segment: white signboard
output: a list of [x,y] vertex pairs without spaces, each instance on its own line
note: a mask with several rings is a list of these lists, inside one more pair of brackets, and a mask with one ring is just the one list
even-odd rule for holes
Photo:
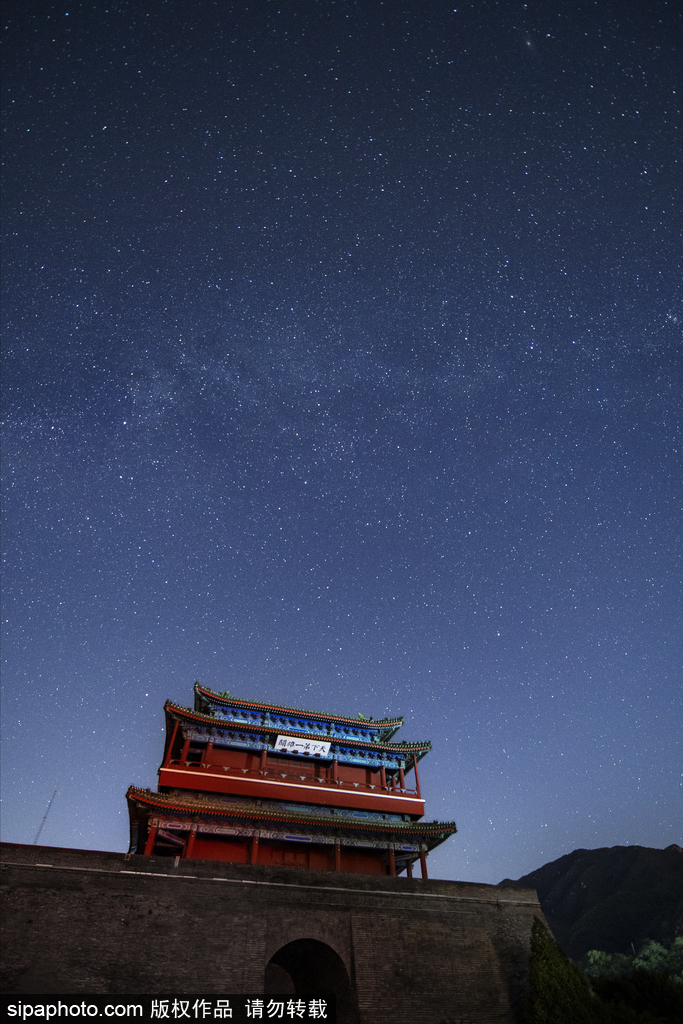
[[303,738],[298,738],[280,735],[277,738],[275,746],[276,751],[298,754],[313,757],[327,757],[331,746],[331,742],[319,742]]

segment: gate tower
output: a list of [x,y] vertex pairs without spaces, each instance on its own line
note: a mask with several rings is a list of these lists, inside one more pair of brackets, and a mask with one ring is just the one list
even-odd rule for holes
[[420,861],[422,878],[427,878],[426,855],[457,831],[454,822],[425,822],[417,763],[431,750],[431,743],[391,742],[404,720],[352,718],[233,698],[195,683],[193,711],[166,701],[166,739],[157,792],[130,786],[127,795],[130,820],[130,853],[368,874],[412,876],[415,862]]

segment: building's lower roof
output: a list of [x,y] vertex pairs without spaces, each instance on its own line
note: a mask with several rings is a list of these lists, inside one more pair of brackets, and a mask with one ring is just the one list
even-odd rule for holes
[[322,812],[318,815],[312,812],[298,813],[289,809],[275,810],[271,805],[267,809],[229,804],[205,796],[199,799],[190,795],[175,795],[155,793],[149,790],[131,786],[126,794],[128,801],[150,810],[190,817],[196,820],[209,819],[239,820],[257,823],[280,823],[292,826],[300,825],[308,829],[319,827],[328,833],[331,829],[344,832],[381,833],[388,837],[415,837],[427,842],[436,840],[435,845],[457,832],[455,822],[397,821],[394,815],[392,820],[378,820],[377,816],[362,820]]

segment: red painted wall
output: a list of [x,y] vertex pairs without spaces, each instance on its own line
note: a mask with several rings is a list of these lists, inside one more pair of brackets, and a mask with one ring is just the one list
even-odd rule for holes
[[205,837],[198,834],[193,847],[192,859],[223,861],[237,863],[248,863],[248,847],[245,841],[234,840]]
[[[294,843],[270,843],[261,839],[258,851],[258,863],[273,866],[279,865],[312,870],[334,871],[334,847],[326,845],[299,846]],[[191,860],[210,860],[237,863],[250,863],[251,843],[247,840],[236,840],[198,835],[194,843]],[[341,872],[387,875],[386,865],[381,861],[381,852],[372,853],[341,847]]]
[[342,848],[341,855],[341,870],[344,872],[383,875],[387,875],[387,868],[380,858],[379,853],[373,854],[356,851],[350,848]]

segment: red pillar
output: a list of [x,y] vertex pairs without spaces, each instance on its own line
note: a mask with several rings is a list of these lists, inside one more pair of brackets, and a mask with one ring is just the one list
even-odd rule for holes
[[203,767],[208,768],[210,763],[210,759],[213,750],[214,740],[210,738],[205,749],[204,756]]
[[335,758],[332,763],[332,781],[335,782],[337,781],[338,762]]
[[250,864],[256,864],[258,861],[259,837],[258,835],[254,835],[252,839],[251,851],[250,860]]
[[187,761],[188,757],[191,740],[190,737],[185,738],[180,757],[180,761]]
[[404,770],[401,766],[399,769],[399,780],[401,792],[405,790],[405,775]]
[[389,873],[391,877],[396,877],[396,871],[395,852],[392,845],[389,848]]
[[260,772],[264,775],[266,771],[267,757],[267,749],[263,748],[261,752],[260,759]]
[[413,875],[412,868],[412,861],[408,860],[406,864],[407,877],[412,879]]
[[421,799],[420,785],[417,764],[417,755],[415,755],[414,760],[414,768],[416,784],[416,789],[417,797]]
[[422,852],[421,850],[420,855],[421,871],[423,879],[428,879],[427,867],[426,860],[426,856],[423,850]]
[[341,871],[341,847],[340,840],[335,840],[334,861],[334,868],[335,872]]
[[170,741],[164,766],[164,767],[168,767],[171,761],[172,757],[172,753],[173,749],[179,726],[179,722],[180,721],[176,720],[173,731],[171,741]]
[[158,824],[154,824],[151,828],[148,835],[144,851],[144,855],[152,855],[153,853],[155,840],[158,828]]
[[386,772],[384,766],[380,766],[380,784],[382,789],[387,789]]
[[191,859],[194,845],[197,833],[197,825],[193,824],[191,827],[190,832],[184,852],[184,859]]

